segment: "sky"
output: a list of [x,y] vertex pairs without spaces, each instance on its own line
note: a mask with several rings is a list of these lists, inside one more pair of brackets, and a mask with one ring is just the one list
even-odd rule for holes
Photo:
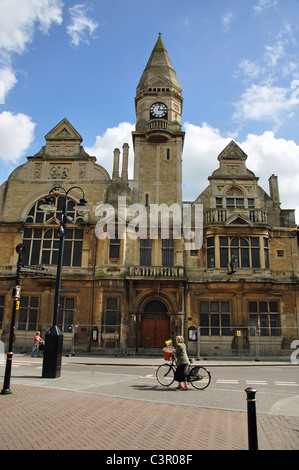
[[217,157],[230,141],[234,140],[248,156],[246,165],[259,179],[260,186],[269,194],[268,179],[273,173],[278,176],[281,204],[282,209],[295,209],[297,224],[299,219],[299,0],[143,0],[0,0],[0,184],[4,183],[14,169],[27,161],[26,157],[36,154],[45,143],[44,136],[64,118],[68,119],[83,138],[83,147],[89,154],[97,157],[97,162],[112,173],[113,150],[127,142],[130,147],[129,178],[133,177],[133,151],[131,133],[135,127],[135,99],[137,85],[160,33],[182,87],[183,103],[182,126],[186,134],[183,157],[183,198],[187,201],[195,200],[208,184],[208,178],[219,165]]

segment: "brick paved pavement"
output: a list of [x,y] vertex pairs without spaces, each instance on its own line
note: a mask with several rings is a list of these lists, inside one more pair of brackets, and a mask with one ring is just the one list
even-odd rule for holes
[[[247,413],[242,412],[158,403],[129,399],[121,399],[81,392],[41,387],[20,385],[14,385],[12,395],[0,395],[0,450],[175,450],[248,450],[247,429]],[[299,418],[257,414],[259,450],[292,450],[299,449]]]

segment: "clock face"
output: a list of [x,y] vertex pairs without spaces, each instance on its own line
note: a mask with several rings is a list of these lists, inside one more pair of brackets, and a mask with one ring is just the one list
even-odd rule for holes
[[164,103],[158,102],[153,104],[152,104],[150,109],[151,115],[152,117],[161,118],[165,117],[167,114],[167,107]]

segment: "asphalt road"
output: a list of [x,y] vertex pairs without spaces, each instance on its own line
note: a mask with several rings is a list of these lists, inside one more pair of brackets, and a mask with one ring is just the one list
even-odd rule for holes
[[[149,401],[160,403],[169,403],[238,411],[246,411],[247,404],[245,388],[250,387],[256,388],[256,412],[278,415],[299,417],[299,371],[298,366],[262,366],[249,367],[235,366],[231,367],[219,366],[208,367],[212,376],[211,385],[201,392],[191,388],[187,393],[175,389],[176,383],[169,388],[160,386],[155,377],[156,367],[150,365],[146,366],[124,365],[104,365],[94,364],[84,361],[63,359],[61,377],[54,379],[42,379],[42,358],[14,358],[11,381],[11,388],[16,384],[74,390],[97,395]],[[0,369],[0,378],[4,373],[4,364]]]

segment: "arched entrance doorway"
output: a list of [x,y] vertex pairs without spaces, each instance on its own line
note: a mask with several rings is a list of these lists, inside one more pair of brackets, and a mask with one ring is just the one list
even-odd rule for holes
[[144,313],[142,317],[141,326],[141,339],[140,346],[146,348],[160,348],[165,346],[165,340],[169,339],[170,331],[170,326],[169,317],[167,314],[167,309],[164,303],[158,300],[154,300],[147,303],[144,309]]

